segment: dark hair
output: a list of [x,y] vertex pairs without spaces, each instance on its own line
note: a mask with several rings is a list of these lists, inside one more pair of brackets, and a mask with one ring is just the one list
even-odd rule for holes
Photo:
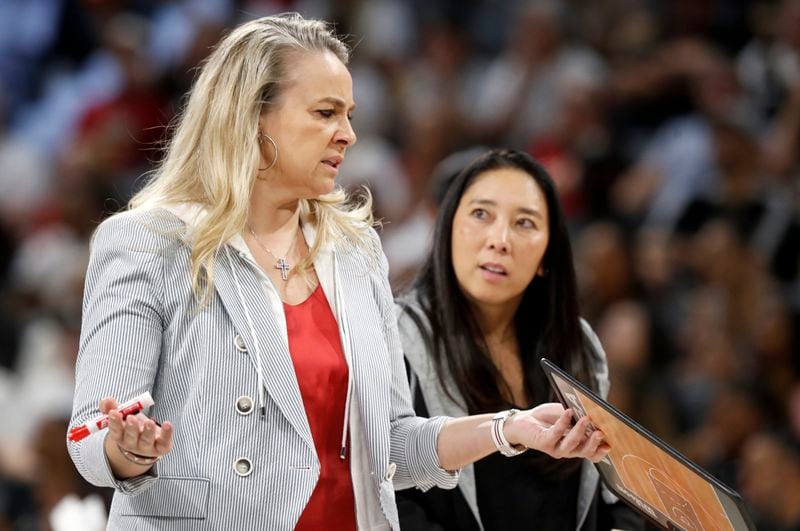
[[[517,169],[531,176],[539,186],[546,199],[549,219],[549,242],[541,263],[548,274],[534,277],[526,289],[515,317],[515,328],[527,397],[537,404],[556,399],[539,364],[539,358],[546,357],[593,388],[597,387],[589,376],[587,357],[592,354],[586,350],[579,315],[576,281],[571,248],[564,215],[552,180],[546,170],[525,153],[511,150],[491,150],[473,161],[452,182],[440,206],[433,235],[434,245],[412,288],[431,325],[432,337],[426,337],[440,384],[451,399],[455,399],[446,381],[450,380],[464,398],[464,405],[470,413],[482,413],[510,405],[504,397],[511,397],[507,386],[491,359],[471,306],[458,284],[452,264],[452,230],[454,216],[463,195],[479,176],[488,171],[503,168]],[[421,328],[423,336],[429,335]]]

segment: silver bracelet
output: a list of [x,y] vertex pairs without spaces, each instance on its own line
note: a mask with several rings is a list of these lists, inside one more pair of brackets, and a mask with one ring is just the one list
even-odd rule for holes
[[492,419],[491,431],[493,443],[501,454],[507,457],[512,457],[520,454],[529,449],[523,445],[511,446],[504,434],[503,430],[505,422],[514,415],[520,411],[516,409],[511,409],[496,413]]
[[134,453],[123,448],[117,443],[118,449],[125,459],[131,462],[141,466],[151,466],[156,462],[161,459],[162,456],[145,456],[138,454]]

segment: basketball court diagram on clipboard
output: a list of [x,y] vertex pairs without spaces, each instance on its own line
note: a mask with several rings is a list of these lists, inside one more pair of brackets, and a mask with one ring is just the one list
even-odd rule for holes
[[756,531],[740,496],[616,409],[548,360],[542,359],[542,365],[563,404],[572,409],[576,420],[588,415],[591,421],[590,431],[601,429],[611,447],[609,454],[597,466],[603,480],[612,492],[664,529],[683,531]]

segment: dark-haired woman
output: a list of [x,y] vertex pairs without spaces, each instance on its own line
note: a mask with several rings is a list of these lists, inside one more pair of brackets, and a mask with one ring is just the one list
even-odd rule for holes
[[[552,180],[544,169],[526,154],[507,150],[492,150],[475,160],[456,177],[441,205],[435,229],[433,248],[411,291],[398,300],[399,324],[417,414],[460,416],[504,410],[511,413],[555,400],[538,360],[547,357],[605,396],[609,387],[605,353],[588,324],[579,318],[574,269],[568,233]],[[557,460],[533,449],[516,456],[498,452],[462,470],[458,490],[402,491],[397,494],[403,530],[538,529],[547,530],[598,529],[623,526],[629,528],[644,525],[627,509],[617,506],[608,492],[601,495],[597,473],[589,460]]]

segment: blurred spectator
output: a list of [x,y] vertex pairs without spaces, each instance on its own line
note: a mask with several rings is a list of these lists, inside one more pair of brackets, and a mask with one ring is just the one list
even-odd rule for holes
[[742,469],[739,483],[742,493],[746,496],[755,512],[756,524],[760,531],[795,531],[800,528],[800,454],[796,442],[787,442],[785,438],[768,432],[751,435],[743,449],[741,461]]
[[651,432],[666,439],[674,439],[676,432],[674,413],[668,405],[666,391],[662,382],[651,373],[653,340],[649,317],[646,307],[634,300],[625,300],[612,304],[604,313],[598,322],[597,332],[608,357],[610,379],[613,383],[610,390],[608,400],[624,413],[646,426]]
[[29,0],[9,0],[0,3],[0,95],[0,123],[4,117],[14,123],[17,112],[36,97],[41,84],[46,81],[48,58],[54,56],[60,61],[74,67],[83,62],[94,43],[88,14],[77,1]]
[[613,303],[622,300],[633,294],[633,279],[630,261],[630,254],[627,248],[623,231],[616,225],[609,222],[595,222],[585,227],[581,232],[575,247],[576,267],[582,298],[582,311],[592,323]]
[[638,298],[645,305],[649,321],[652,355],[649,361],[649,368],[654,371],[663,368],[673,361],[676,354],[675,340],[681,321],[682,298],[678,254],[674,238],[666,230],[653,228],[642,228],[636,233],[632,246],[633,275],[637,283]]
[[765,168],[781,181],[790,180],[796,170],[798,163],[800,140],[800,80],[791,86],[786,98],[774,120],[772,129],[768,132],[763,141],[764,159]]
[[715,392],[710,404],[707,421],[689,434],[679,447],[688,457],[727,484],[734,485],[737,479],[738,467],[737,460],[748,437],[762,428],[764,421],[756,396],[744,389],[731,386],[725,386]]
[[596,86],[603,82],[606,72],[604,61],[592,50],[568,40],[564,32],[568,10],[564,3],[553,0],[541,0],[525,4],[519,9],[507,48],[491,63],[481,79],[469,117],[478,139],[485,142],[496,139],[512,147],[524,147],[553,126],[564,98],[571,87],[578,85],[586,87]]
[[391,225],[384,226],[384,233],[382,237],[383,247],[389,262],[393,285],[398,289],[412,279],[423,260],[427,255],[438,209],[450,183],[458,173],[480,154],[487,150],[482,145],[454,153],[443,159],[434,169],[430,177],[428,193],[406,219],[402,220],[402,224],[396,227]]
[[690,113],[682,113],[663,124],[648,143],[634,166],[619,182],[613,196],[617,208],[626,215],[644,219],[650,224],[672,228],[688,203],[696,197],[708,194],[719,178],[719,168],[714,156],[712,123],[721,120],[732,120],[745,126],[754,128],[760,125],[760,120],[738,84],[731,61],[708,43],[696,40],[688,40],[667,45],[656,58],[664,70],[661,76],[670,77],[684,85],[691,97],[692,109]]
[[747,371],[751,369],[746,357],[742,356],[733,341],[727,320],[727,309],[724,291],[718,288],[707,286],[692,292],[689,298],[678,341],[679,353],[667,376],[680,431],[687,432],[695,430],[706,421],[717,392],[729,382],[737,382],[746,378]]
[[34,483],[34,498],[42,515],[47,521],[39,525],[43,529],[49,526],[55,531],[74,529],[78,526],[85,531],[100,531],[105,528],[105,515],[104,502],[98,493],[98,489],[87,484],[77,472],[68,456],[66,448],[63,443],[63,434],[67,428],[68,418],[56,417],[43,420],[34,441],[35,465],[36,470],[47,470],[47,475],[37,474]]
[[765,115],[770,116],[776,112],[791,90],[800,83],[800,2],[796,0],[780,0],[774,3],[760,2],[755,6],[752,17],[754,28],[753,38],[740,52],[737,59],[737,69],[739,77],[755,103]]
[[800,441],[800,384],[795,380],[794,385],[790,392],[787,403],[789,426],[789,432],[793,439],[793,440]]
[[121,69],[123,88],[109,100],[88,107],[78,122],[74,141],[65,154],[73,158],[81,173],[93,175],[105,175],[119,182],[124,175],[131,182],[148,168],[148,154],[153,152],[157,142],[163,135],[163,126],[169,121],[170,115],[166,98],[159,91],[155,66],[144,56],[149,36],[149,22],[134,15],[120,14],[111,19],[105,32],[107,47],[115,52]]

